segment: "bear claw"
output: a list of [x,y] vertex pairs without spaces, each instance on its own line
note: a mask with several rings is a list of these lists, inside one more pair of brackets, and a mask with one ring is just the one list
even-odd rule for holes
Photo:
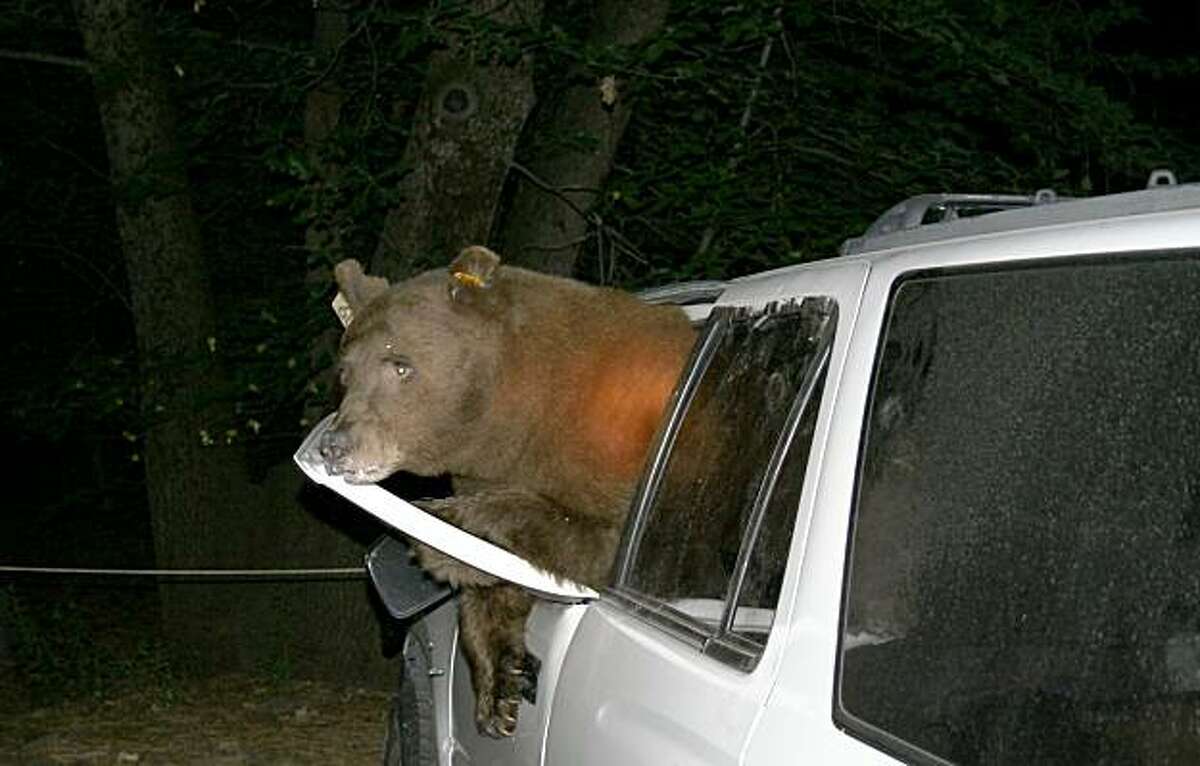
[[496,700],[493,713],[480,721],[479,730],[487,736],[499,739],[511,737],[516,733],[520,697],[505,697]]

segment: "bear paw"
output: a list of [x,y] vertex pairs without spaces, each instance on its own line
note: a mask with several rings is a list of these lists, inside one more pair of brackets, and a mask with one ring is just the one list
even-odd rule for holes
[[520,696],[494,698],[490,695],[481,695],[477,701],[476,718],[477,728],[482,735],[498,739],[510,738],[516,733]]

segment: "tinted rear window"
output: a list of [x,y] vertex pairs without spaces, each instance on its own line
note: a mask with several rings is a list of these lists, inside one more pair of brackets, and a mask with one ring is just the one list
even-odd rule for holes
[[872,397],[852,535],[837,717],[866,740],[919,759],[923,751],[957,763],[1200,763],[1200,380],[1200,266],[1194,257],[1171,257],[1001,271],[919,276],[902,282],[894,293]]

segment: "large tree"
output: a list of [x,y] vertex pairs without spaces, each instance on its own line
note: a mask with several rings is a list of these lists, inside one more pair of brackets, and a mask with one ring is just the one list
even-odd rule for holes
[[668,13],[669,0],[596,0],[583,49],[590,55],[572,65],[534,118],[533,128],[518,155],[522,163],[513,178],[515,190],[498,239],[505,257],[521,265],[550,273],[571,276],[589,232],[603,235],[602,224],[591,213],[604,188],[635,103],[628,78],[616,68],[629,50],[659,35]]
[[[290,466],[270,472],[262,484],[251,483],[240,441],[231,437],[229,380],[220,361],[220,326],[216,317],[198,219],[194,211],[162,62],[154,47],[150,12],[137,0],[77,0],[76,11],[91,66],[109,160],[119,236],[128,278],[141,373],[142,409],[146,424],[143,457],[156,563],[163,569],[196,569],[346,566],[356,564],[365,538],[348,538],[325,507],[316,518],[296,503],[304,482]],[[274,667],[307,674],[363,679],[384,676],[377,628],[364,582],[164,585],[160,590],[164,628],[174,647],[182,647],[207,671]],[[337,96],[328,85],[314,89],[309,110],[312,143],[317,144],[336,120]],[[318,26],[318,45],[337,36],[337,20],[325,17]]]
[[388,213],[372,264],[373,272],[395,279],[411,273],[415,266],[446,262],[465,245],[487,242],[494,226],[501,190],[527,117],[534,104],[533,56],[518,43],[523,31],[537,29],[543,12],[543,0],[473,0],[462,4],[464,15],[442,33],[441,47],[430,55],[424,91],[416,108],[402,162],[404,175],[399,187],[400,203]]
[[[161,62],[156,54],[147,6],[136,0],[76,0],[75,9],[91,67],[100,119],[107,146],[117,225],[126,266],[141,374],[141,405],[146,424],[143,452],[156,558],[162,568],[237,566],[242,563],[244,524],[229,523],[228,510],[239,506],[238,489],[247,486],[244,466],[237,449],[219,445],[221,430],[220,392],[226,388],[216,353],[216,321],[209,291],[199,224],[192,207],[183,156],[175,138],[175,124]],[[169,632],[187,639],[192,650],[208,661],[227,662],[236,645],[229,639],[230,621],[213,620],[230,595],[214,590],[174,586],[161,590],[163,618]]]

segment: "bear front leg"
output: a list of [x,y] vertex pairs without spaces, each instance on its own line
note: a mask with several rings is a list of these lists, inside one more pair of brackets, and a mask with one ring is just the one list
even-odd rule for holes
[[420,501],[416,505],[472,534],[502,547],[551,573],[599,589],[606,584],[619,538],[622,521],[597,518],[574,512],[538,494],[511,488],[499,488],[441,499]]
[[[438,500],[420,501],[414,504],[470,533],[506,549],[553,574],[600,588],[606,583],[620,532],[618,520],[599,519],[576,513],[536,493],[510,488],[495,488]],[[516,586],[501,584],[499,580],[420,543],[414,545],[419,563],[435,577],[462,589],[460,601],[460,639],[470,667],[476,696],[476,722],[481,733],[494,738],[514,735],[522,690],[528,682],[524,629],[533,598]]]
[[455,588],[476,587],[489,587],[499,583],[498,578],[483,572],[414,539],[410,539],[409,543],[417,562],[433,579],[446,583]]
[[522,689],[527,679],[524,643],[524,626],[532,605],[532,599],[521,589],[507,584],[491,587],[465,587],[460,598],[460,639],[471,669],[472,681],[476,696],[476,724],[481,734],[497,738],[509,737],[515,734]]

